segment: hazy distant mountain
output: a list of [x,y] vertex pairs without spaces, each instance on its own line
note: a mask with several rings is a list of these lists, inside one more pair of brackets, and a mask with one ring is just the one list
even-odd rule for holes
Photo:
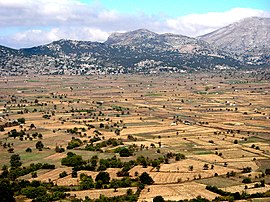
[[269,57],[270,53],[270,18],[263,18],[254,17],[250,18],[245,19],[227,26],[205,35],[198,38],[206,41],[220,49],[224,50],[229,51],[243,58],[247,61],[255,64],[262,63],[270,63]]
[[269,18],[249,18],[198,38],[193,38],[185,36],[167,33],[168,34],[158,34],[145,29],[141,29],[124,33],[113,33],[105,43],[85,41],[63,40],[56,41],[49,44],[35,47],[17,50],[0,46],[0,75],[14,75],[31,73],[40,74],[99,74],[138,73],[174,72],[205,69],[215,69],[234,68],[245,67],[251,64],[255,66],[269,65]]

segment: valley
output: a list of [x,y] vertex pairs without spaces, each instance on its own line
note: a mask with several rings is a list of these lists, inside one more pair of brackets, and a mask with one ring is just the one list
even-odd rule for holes
[[193,200],[231,200],[254,201],[258,197],[265,201],[269,200],[270,176],[269,104],[270,74],[269,68],[253,70],[216,70],[211,72],[179,73],[99,75],[80,76],[76,75],[44,75],[8,76],[0,78],[0,129],[1,175],[7,175],[16,182],[26,179],[29,183],[20,183],[21,189],[14,193],[17,201],[41,200],[76,201],[151,201],[160,194],[166,201]]

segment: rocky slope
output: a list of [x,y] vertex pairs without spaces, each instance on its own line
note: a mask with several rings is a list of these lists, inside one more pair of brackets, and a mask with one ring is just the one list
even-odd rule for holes
[[235,54],[239,57],[244,59],[247,63],[258,64],[269,63],[270,47],[270,18],[263,18],[253,17],[251,18],[247,18],[245,19],[227,26],[205,35],[198,37],[200,39],[206,41],[211,44],[219,48]]

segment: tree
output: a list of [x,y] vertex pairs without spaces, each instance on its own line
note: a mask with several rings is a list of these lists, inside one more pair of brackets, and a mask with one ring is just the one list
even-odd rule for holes
[[66,157],[61,160],[61,164],[64,165],[73,167],[75,166],[79,166],[85,163],[85,161],[83,161],[82,156],[74,154],[75,153],[69,152],[67,153],[67,157]]
[[260,181],[261,184],[260,185],[261,187],[265,187],[265,180],[264,179]]
[[83,142],[78,138],[75,138],[71,140],[68,144],[67,149],[71,149],[81,146]]
[[252,182],[250,178],[244,178],[242,182],[245,183],[251,183]]
[[83,189],[87,189],[94,188],[94,182],[92,177],[90,176],[84,175],[86,174],[81,174],[80,177],[80,189],[85,190]]
[[0,182],[0,201],[3,202],[15,202],[14,195],[14,193],[11,185],[9,180],[5,179],[1,179]]
[[161,196],[157,196],[153,198],[153,202],[165,202],[164,198]]
[[25,124],[25,118],[19,118],[17,119],[18,123],[23,124]]
[[270,168],[266,168],[265,171],[265,175],[270,175]]
[[37,172],[32,172],[31,175],[32,178],[37,178]]
[[154,182],[150,175],[148,173],[144,172],[139,176],[139,178],[141,182],[141,183],[149,185],[153,184]]
[[30,129],[35,128],[37,127],[32,123],[31,122]]
[[95,170],[97,166],[98,161],[98,157],[99,156],[95,155],[91,157],[90,161],[91,165],[93,168],[93,170]]
[[96,181],[101,181],[103,185],[104,184],[108,184],[110,180],[110,176],[108,172],[104,172],[103,171],[99,172],[100,173],[96,176],[95,181],[98,182]]
[[31,153],[32,151],[32,149],[28,147],[25,151]]
[[22,189],[22,194],[26,195],[29,198],[33,199],[39,197],[43,197],[46,195],[46,191],[47,192],[45,187],[39,186],[37,187],[27,187]]
[[129,157],[131,154],[129,150],[130,149],[124,148],[122,148],[119,153],[120,155],[120,157]]
[[250,167],[244,167],[242,173],[248,173],[252,171],[252,168]]
[[209,169],[209,165],[208,164],[204,164],[203,168],[204,170],[208,170]]
[[55,149],[55,150],[57,153],[61,153],[65,151],[65,149],[61,147],[60,147],[57,145]]
[[68,175],[66,171],[64,171],[58,175],[60,176],[58,177],[62,178],[66,177]]
[[178,161],[181,159],[185,159],[185,155],[183,154],[178,153],[177,155],[176,153],[175,160]]
[[0,131],[5,131],[4,128],[4,126],[0,125]]
[[100,123],[100,128],[104,128],[106,126],[102,123]]
[[22,164],[20,160],[21,160],[19,154],[13,154],[10,158],[10,162],[11,168],[17,168],[21,166]]
[[115,179],[114,178],[110,184],[111,187],[114,188],[114,192],[117,192],[117,188],[119,188],[119,181]]
[[72,175],[71,173],[72,178],[77,178],[78,175],[76,170],[72,170]]
[[146,160],[144,156],[139,156],[139,158],[138,156],[136,160],[138,164],[143,165],[143,167],[147,167],[147,165],[148,165]]
[[37,150],[42,151],[43,147],[44,149],[44,144],[40,141],[39,140],[36,144],[36,149],[39,149]]
[[0,178],[7,178],[9,173],[8,167],[5,165],[3,165],[2,170],[2,174],[1,172]]
[[117,135],[120,135],[121,130],[117,128],[115,131],[116,136]]

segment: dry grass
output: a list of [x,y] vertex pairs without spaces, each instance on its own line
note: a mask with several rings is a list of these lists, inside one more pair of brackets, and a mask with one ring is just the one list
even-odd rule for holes
[[72,170],[72,168],[71,168],[65,167],[67,168],[57,168],[51,171],[45,173],[41,175],[36,178],[32,178],[31,180],[36,180],[44,182],[55,181],[58,179],[59,179],[59,174],[65,171],[66,172],[68,173],[66,174],[71,174]]
[[132,170],[131,168],[129,172],[130,176],[136,177],[135,176],[136,171],[138,174],[138,176],[144,172],[149,172],[154,168],[150,166],[146,167],[148,168],[144,168],[141,166],[136,166],[132,168]]
[[[235,186],[227,187],[222,188],[222,190],[234,193],[237,192],[241,193],[245,191],[249,194],[259,193],[263,193],[269,190],[270,189],[270,185],[265,185],[265,187],[254,188],[254,185],[257,183],[250,183],[252,184],[240,185]],[[245,189],[245,186],[247,185],[248,189]]]
[[57,179],[55,182],[58,186],[75,186],[79,185],[79,178],[72,178],[71,175],[70,175],[66,176],[67,177]]
[[[268,135],[269,129],[270,94],[265,92],[269,91],[269,81],[257,82],[255,78],[246,77],[242,79],[250,82],[238,83],[239,77],[235,74],[227,78],[221,77],[214,77],[202,73],[197,74],[170,76],[164,75],[148,76],[138,75],[86,77],[68,76],[40,76],[33,78],[18,77],[0,78],[0,93],[1,97],[0,112],[6,113],[4,105],[9,101],[11,95],[18,96],[18,100],[25,99],[29,101],[25,107],[18,107],[16,103],[7,104],[10,111],[6,121],[23,117],[27,120],[23,127],[30,135],[35,131],[43,134],[42,141],[47,149],[40,152],[35,149],[36,139],[32,141],[9,138],[6,141],[7,133],[13,129],[20,130],[19,126],[5,128],[5,132],[0,132],[0,141],[14,144],[15,153],[20,154],[24,166],[29,166],[30,163],[53,163],[58,168],[47,172],[39,171],[37,180],[46,181],[51,180],[62,186],[78,185],[79,175],[84,173],[95,178],[98,172],[86,171],[78,171],[78,178],[71,178],[71,168],[62,168],[60,161],[68,151],[57,155],[54,150],[57,145],[65,148],[72,137],[79,138],[88,142],[95,129],[88,129],[84,123],[93,125],[101,132],[105,139],[112,138],[122,138],[125,146],[135,144],[148,146],[149,150],[138,151],[134,156],[120,159],[124,161],[134,159],[141,154],[151,159],[166,155],[167,152],[182,153],[186,155],[187,159],[176,162],[170,158],[170,164],[161,164],[160,173],[149,166],[145,168],[136,166],[130,170],[130,175],[135,178],[135,171],[138,175],[147,171],[158,185],[151,185],[149,190],[143,190],[140,200],[151,201],[155,195],[160,195],[160,190],[164,190],[164,199],[169,200],[191,199],[199,195],[211,199],[216,195],[205,190],[205,186],[191,181],[200,177],[213,182],[219,178],[211,178],[215,174],[224,175],[228,172],[234,171],[240,173],[243,167],[251,167],[254,171],[258,169],[257,160],[270,160]],[[91,198],[98,198],[100,194],[111,196],[125,194],[126,189],[119,189],[118,193],[111,190],[90,190],[71,193],[83,198],[87,195]],[[87,160],[96,154],[100,158],[112,157],[115,153],[105,152],[93,152],[82,150],[69,150],[83,156],[83,160]],[[9,159],[12,154],[8,153],[6,148],[0,147],[1,158],[0,165],[9,165]],[[86,137],[64,132],[75,127],[80,128],[86,128]],[[111,125],[120,123],[121,135],[116,136]],[[112,179],[117,178],[116,173],[121,169],[107,168]],[[80,110],[91,109],[96,116],[83,112],[70,112],[71,108]],[[50,113],[55,110],[55,115],[48,119],[41,118],[46,113]],[[38,106],[32,103],[37,96],[40,103],[46,103],[46,106]],[[113,110],[113,106],[121,106],[124,110],[124,115],[119,111]],[[98,127],[101,122],[109,125],[110,129],[102,129]],[[198,92],[204,91],[206,85],[214,86],[206,94]],[[65,171],[70,174],[66,177],[59,179],[59,173]],[[127,140],[129,134],[139,139],[135,141]],[[20,114],[16,111],[29,109],[29,113]],[[175,116],[182,120],[175,125],[171,125],[175,120]],[[33,148],[32,154],[24,152],[27,147]],[[31,123],[35,124],[36,129],[28,130]],[[103,106],[97,106],[96,101],[104,101]],[[252,144],[259,146],[260,150],[250,148]],[[209,164],[209,170],[203,170],[204,164]],[[192,125],[186,125],[181,121],[190,121]],[[66,98],[59,98],[59,94],[66,94]],[[161,141],[160,154],[156,152]],[[30,78],[40,82],[27,82]],[[154,149],[149,148],[152,143],[157,147]],[[263,163],[263,170],[267,167],[267,163]],[[104,116],[97,116],[101,110]],[[198,124],[207,120],[208,124]],[[213,153],[222,153],[221,157]],[[229,163],[227,167],[223,166],[225,162]],[[189,166],[193,166],[193,171],[189,170]],[[71,85],[75,90],[71,92],[70,87]],[[259,173],[252,172],[252,177]],[[180,182],[190,181],[182,184],[176,184]],[[238,144],[234,144],[234,140],[238,140]],[[233,133],[227,131],[232,128]],[[109,122],[103,119],[110,118]],[[250,187],[249,191],[256,190]],[[28,175],[22,177],[32,178]],[[232,89],[232,84],[237,90]],[[32,112],[35,108],[38,112]],[[242,131],[238,134],[236,130]],[[211,165],[215,166],[211,170]],[[51,96],[55,93],[56,97]]]
[[43,159],[48,160],[50,159],[55,160],[59,160],[67,156],[66,155],[65,153],[56,153],[54,154],[49,156]]
[[198,183],[192,182],[188,183],[178,184],[156,185],[152,185],[148,186],[142,191],[138,201],[141,202],[152,202],[153,198],[156,196],[160,195],[166,200],[177,200],[192,199],[197,197],[198,196],[209,199],[210,200],[214,199],[218,195],[205,189],[206,186]]
[[78,198],[83,199],[87,196],[92,199],[98,199],[100,196],[101,195],[108,197],[111,197],[125,195],[128,189],[130,189],[134,192],[136,192],[137,188],[133,187],[129,187],[131,188],[118,188],[116,193],[114,190],[115,189],[100,189],[92,190],[76,191],[66,192],[68,193],[72,196],[76,196]]

